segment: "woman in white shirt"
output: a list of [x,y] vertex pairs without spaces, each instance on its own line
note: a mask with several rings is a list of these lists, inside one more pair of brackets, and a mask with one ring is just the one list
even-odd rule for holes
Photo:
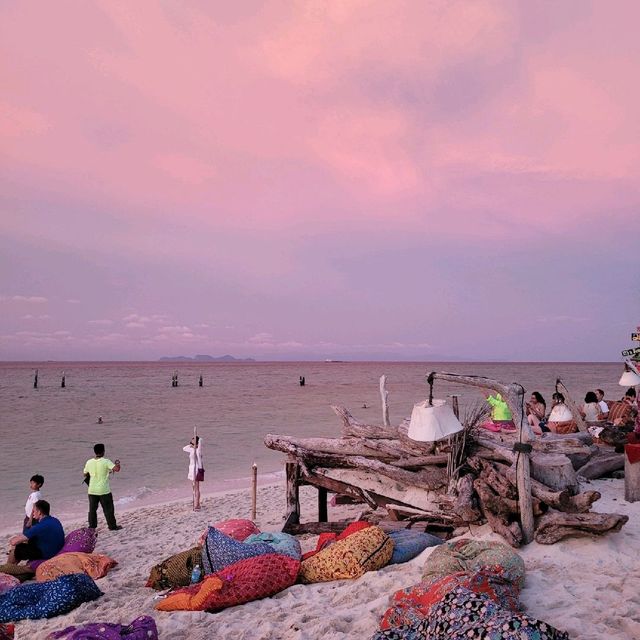
[[198,435],[191,439],[189,445],[183,447],[183,451],[189,454],[189,465],[187,477],[192,483],[194,494],[194,510],[200,510],[200,482],[204,480],[204,470],[202,454],[202,440]]
[[596,393],[590,390],[585,396],[583,405],[580,411],[583,418],[588,422],[596,422],[604,418],[603,417],[598,401]]

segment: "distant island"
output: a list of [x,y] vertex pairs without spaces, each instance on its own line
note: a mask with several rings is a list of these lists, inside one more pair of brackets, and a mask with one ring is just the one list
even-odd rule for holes
[[164,356],[159,358],[160,361],[181,362],[255,362],[255,359],[251,358],[236,358],[230,355],[226,355],[218,357],[214,357],[210,355],[203,355],[199,354],[192,357],[184,356]]

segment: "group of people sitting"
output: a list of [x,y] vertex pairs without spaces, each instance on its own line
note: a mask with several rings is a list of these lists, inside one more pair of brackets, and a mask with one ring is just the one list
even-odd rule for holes
[[[635,388],[630,387],[621,400],[607,403],[604,399],[604,392],[601,388],[586,393],[583,404],[579,409],[581,415],[588,425],[602,426],[609,425],[629,430],[633,429],[640,434],[640,419]],[[578,432],[578,426],[571,410],[565,403],[565,396],[557,391],[552,396],[551,412],[547,416],[547,406],[544,398],[538,391],[534,391],[526,404],[526,415],[529,424],[536,435],[541,435],[545,432],[564,434]],[[487,401],[491,407],[491,419],[481,425],[485,429],[496,432],[512,432],[516,429],[509,406],[500,394],[488,396]]]

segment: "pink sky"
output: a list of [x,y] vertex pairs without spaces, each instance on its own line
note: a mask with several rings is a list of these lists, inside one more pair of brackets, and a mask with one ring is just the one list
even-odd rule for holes
[[290,2],[66,1],[47,3],[26,1],[0,4],[0,359],[154,359],[163,355],[206,353],[270,358],[617,360],[640,320],[639,288],[640,174],[640,5],[635,1],[485,2]]

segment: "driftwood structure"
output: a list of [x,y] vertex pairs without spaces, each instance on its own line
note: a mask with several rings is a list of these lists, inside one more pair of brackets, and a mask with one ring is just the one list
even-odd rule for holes
[[[431,388],[437,379],[499,391],[509,404],[518,430],[515,434],[495,434],[468,424],[462,433],[438,442],[417,442],[408,437],[408,419],[398,426],[362,424],[343,407],[332,407],[342,422],[342,438],[300,438],[268,434],[265,438],[266,447],[286,453],[287,510],[284,530],[292,533],[338,531],[345,523],[328,523],[327,496],[330,491],[344,500],[365,503],[373,512],[367,515],[387,530],[409,526],[441,532],[445,537],[456,529],[485,521],[512,546],[517,547],[534,539],[541,543],[550,544],[568,536],[597,535],[619,530],[627,520],[627,515],[592,513],[591,505],[601,497],[597,490],[580,491],[579,477],[592,479],[622,468],[624,463],[623,455],[594,446],[588,432],[563,435],[548,434],[535,438],[525,417],[524,390],[519,384],[506,385],[487,378],[433,372],[428,378]],[[318,488],[318,521],[300,524],[299,486],[305,484]]]

